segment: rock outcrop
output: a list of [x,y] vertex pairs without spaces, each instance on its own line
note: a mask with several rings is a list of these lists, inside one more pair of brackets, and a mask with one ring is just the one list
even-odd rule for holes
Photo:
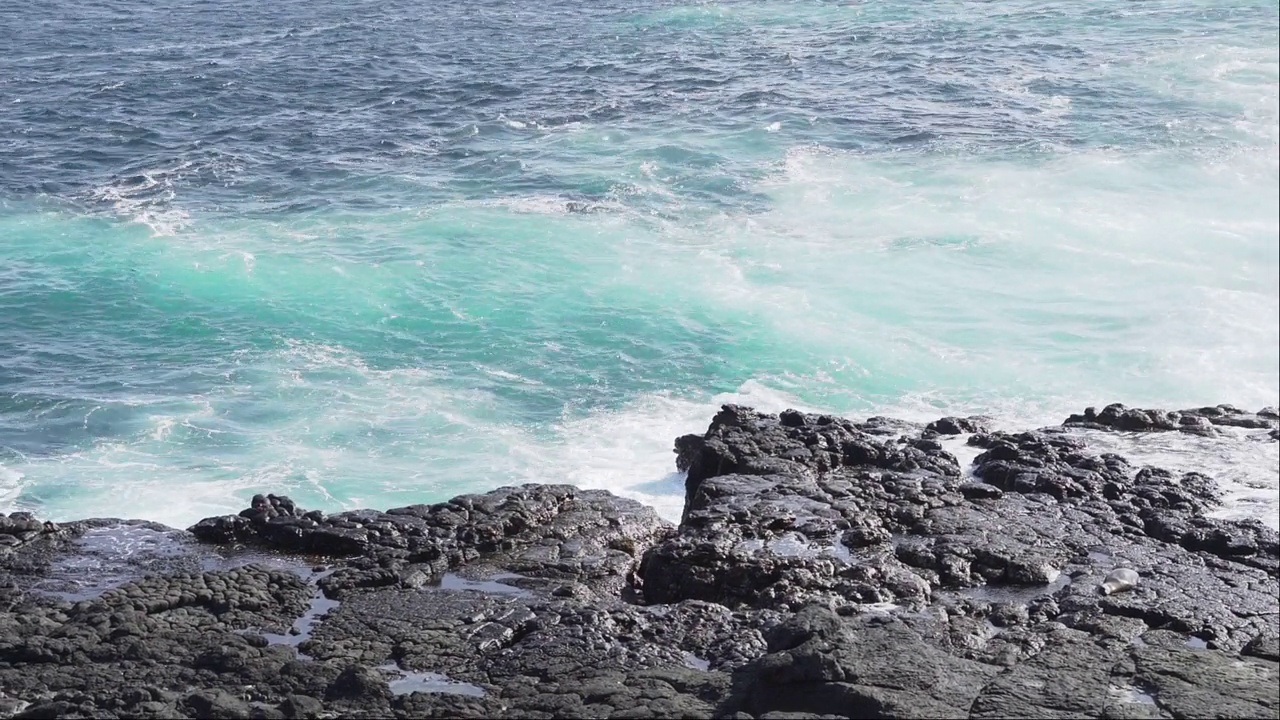
[[1083,428],[1146,432],[1163,431],[1179,431],[1193,434],[1210,436],[1220,433],[1222,427],[1229,427],[1270,431],[1258,434],[1260,438],[1275,440],[1277,436],[1277,426],[1280,421],[1280,411],[1273,407],[1264,408],[1256,413],[1247,412],[1228,404],[1175,411],[1129,408],[1119,403],[1106,406],[1100,413],[1093,407],[1088,408],[1081,414],[1074,414],[1067,418],[1063,425]]
[[[277,718],[353,717],[580,718],[1276,717],[1280,710],[1280,540],[1260,522],[1215,519],[1220,489],[1205,475],[1134,466],[1117,454],[1090,452],[1089,433],[1179,431],[1213,438],[1221,427],[1275,432],[1276,412],[1245,413],[1226,406],[1168,413],[1115,406],[1070,417],[1063,427],[1016,433],[997,431],[986,418],[944,418],[924,426],[882,418],[860,421],[788,411],[775,416],[726,405],[705,433],[676,440],[677,467],[687,472],[685,513],[678,527],[660,520],[651,509],[602,491],[532,484],[392,510],[326,514],[297,507],[287,496],[259,495],[239,515],[205,519],[186,532],[138,521],[95,520],[55,525],[21,513],[0,518],[0,717]],[[1104,595],[1098,586],[1117,567],[1133,568],[1141,578],[1134,587]],[[963,466],[947,448],[958,441],[979,454]]]

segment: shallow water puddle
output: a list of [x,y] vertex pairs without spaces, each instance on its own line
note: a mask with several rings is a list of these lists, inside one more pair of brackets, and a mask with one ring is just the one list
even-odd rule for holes
[[1114,564],[1114,556],[1108,551],[1104,549],[1093,549],[1088,552],[1087,556],[1090,561],[1096,564],[1109,567]]
[[842,543],[839,534],[830,543],[819,545],[812,543],[806,535],[798,531],[791,531],[770,539],[746,539],[739,542],[734,546],[734,552],[746,555],[765,550],[782,557],[810,558],[825,555],[834,557],[852,565],[853,559],[850,549]]
[[959,591],[959,596],[992,603],[1003,603],[1026,604],[1045,595],[1052,595],[1072,582],[1071,577],[1063,572],[1051,583],[1032,586],[1020,586],[986,585]]
[[710,661],[690,652],[683,653],[683,661],[686,667],[697,670],[706,671],[710,670]]
[[73,548],[56,558],[51,564],[47,575],[33,589],[69,602],[78,602],[99,597],[106,591],[140,578],[150,569],[178,563],[185,557],[193,556],[200,551],[189,542],[184,542],[177,531],[163,531],[140,525],[118,525],[89,529],[74,541]]
[[436,590],[471,591],[489,594],[508,595],[526,597],[530,595],[530,591],[501,581],[523,579],[524,576],[513,573],[499,572],[482,579],[469,579],[455,573],[446,573],[442,575],[438,584],[428,587]]
[[394,677],[388,681],[392,694],[397,696],[417,692],[454,694],[481,697],[486,694],[482,688],[471,683],[456,681],[441,673],[408,671],[401,668],[393,662],[379,666],[377,669]]
[[[314,587],[314,594],[305,612],[293,624],[286,634],[268,633],[260,633],[271,645],[285,645],[297,648],[312,636],[315,627],[323,617],[340,606],[340,601],[327,598],[317,584],[319,580],[333,573],[336,569],[331,569],[313,573],[308,583]],[[299,658],[309,660],[314,658],[299,650],[297,654]]]
[[31,588],[36,591],[69,602],[97,599],[105,592],[153,574],[172,574],[228,571],[253,564],[296,573],[309,581],[317,579],[308,558],[241,550],[234,551],[202,544],[183,531],[136,524],[119,524],[87,529],[73,541],[67,550],[53,559],[46,575]]

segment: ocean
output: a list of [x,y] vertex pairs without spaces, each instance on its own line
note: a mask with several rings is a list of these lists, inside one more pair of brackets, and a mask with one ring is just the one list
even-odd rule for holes
[[[612,489],[678,519],[683,491],[671,447],[676,435],[702,431],[721,402],[917,420],[982,412],[1011,431],[1055,423],[1091,404],[1178,408],[1226,402],[1251,410],[1280,403],[1280,8],[1275,0],[883,1],[764,0],[540,2],[17,0],[0,5],[0,507],[58,520],[97,516],[146,518],[178,526],[243,508],[254,492],[277,492],[324,511],[433,502],[518,482],[561,482]],[[1229,491],[1222,515],[1278,521],[1278,444],[1163,436],[1103,442],[1142,461],[1209,472]]]

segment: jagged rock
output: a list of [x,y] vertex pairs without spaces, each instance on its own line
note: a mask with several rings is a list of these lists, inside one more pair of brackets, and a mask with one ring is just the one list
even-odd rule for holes
[[[463,495],[443,504],[410,506],[382,512],[364,510],[322,516],[302,511],[287,497],[261,496],[258,505],[239,515],[205,519],[190,529],[197,538],[216,544],[245,543],[281,551],[358,559],[322,582],[326,590],[336,596],[349,589],[420,585],[452,568],[469,563],[483,554],[501,555],[514,571],[530,570],[543,577],[578,581],[609,594],[618,592],[637,561],[638,549],[647,546],[666,527],[652,509],[598,490],[580,490],[571,486],[530,484],[479,495]],[[272,516],[264,510],[271,501],[288,510]]]
[[329,686],[326,693],[327,699],[358,699],[365,703],[377,700],[389,701],[392,694],[386,679],[374,669],[363,665],[352,665],[345,668]]
[[[862,422],[789,411],[775,416],[725,405],[705,433],[676,440],[677,466],[688,471],[684,520],[674,528],[634,501],[562,485],[524,485],[428,505],[322,514],[272,494],[255,495],[242,513],[200,521],[189,533],[139,521],[95,520],[53,526],[21,512],[0,519],[0,713],[18,717],[557,718],[1275,717],[1277,712],[1280,545],[1275,531],[1258,522],[1211,518],[1221,493],[1209,476],[1133,466],[1119,455],[1090,451],[1089,430],[1190,431],[1210,439],[1227,426],[1276,429],[1275,410],[1250,414],[1225,406],[1167,413],[1112,406],[1068,420],[1071,427],[1012,433],[991,430],[981,418],[944,418],[926,426],[875,417]],[[966,433],[981,452],[968,478],[943,446],[943,435]],[[1115,567],[1133,568],[1143,579],[1124,593],[1102,594],[1097,587]],[[125,558],[112,549],[126,543],[137,550]]]
[[1064,421],[1065,426],[1145,432],[1160,431],[1179,431],[1193,434],[1211,436],[1218,432],[1218,425],[1251,429],[1265,429],[1276,430],[1280,420],[1274,408],[1264,408],[1256,413],[1250,413],[1226,404],[1176,411],[1129,408],[1119,403],[1106,406],[1100,413],[1093,407],[1088,408],[1081,414],[1073,414]]
[[223,690],[200,690],[191,694],[183,701],[185,706],[189,708],[200,718],[241,718],[248,717],[250,709],[247,703],[242,700]]
[[315,718],[324,712],[324,704],[318,699],[310,696],[297,694],[290,694],[279,704],[278,709],[285,718],[308,719]]
[[985,418],[974,417],[965,418],[945,417],[930,423],[925,427],[926,431],[944,435],[955,435],[988,432],[988,425]]

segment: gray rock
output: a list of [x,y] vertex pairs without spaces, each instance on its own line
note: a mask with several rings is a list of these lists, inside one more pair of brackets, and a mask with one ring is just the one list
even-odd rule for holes
[[[15,717],[564,718],[1275,717],[1277,710],[1280,541],[1263,524],[1211,518],[1220,493],[1210,477],[1134,467],[1118,455],[1092,453],[1083,434],[1058,428],[1024,433],[991,432],[978,418],[945,418],[925,427],[881,417],[860,422],[788,411],[775,416],[726,405],[705,433],[677,439],[677,465],[688,472],[686,510],[679,528],[664,523],[649,509],[605,492],[529,484],[428,505],[324,514],[263,492],[240,514],[207,519],[186,532],[138,521],[92,520],[54,526],[22,512],[0,517],[0,712]],[[1244,413],[1229,406],[1166,413],[1109,406],[1067,424],[1142,432],[1196,432],[1216,443],[1215,427],[1275,427],[1275,412]],[[967,478],[937,437],[959,431],[983,451]],[[1142,582],[1119,594],[1096,592],[1106,575],[1122,566],[1140,572]],[[123,558],[112,549],[127,541],[140,550]]]
[[1226,404],[1176,411],[1129,408],[1119,403],[1106,406],[1100,412],[1091,406],[1082,413],[1069,416],[1063,424],[1067,426],[1139,432],[1176,431],[1205,436],[1212,436],[1218,433],[1218,427],[1233,427],[1251,429],[1275,430],[1280,423],[1274,408],[1264,408],[1256,413],[1250,413]]

